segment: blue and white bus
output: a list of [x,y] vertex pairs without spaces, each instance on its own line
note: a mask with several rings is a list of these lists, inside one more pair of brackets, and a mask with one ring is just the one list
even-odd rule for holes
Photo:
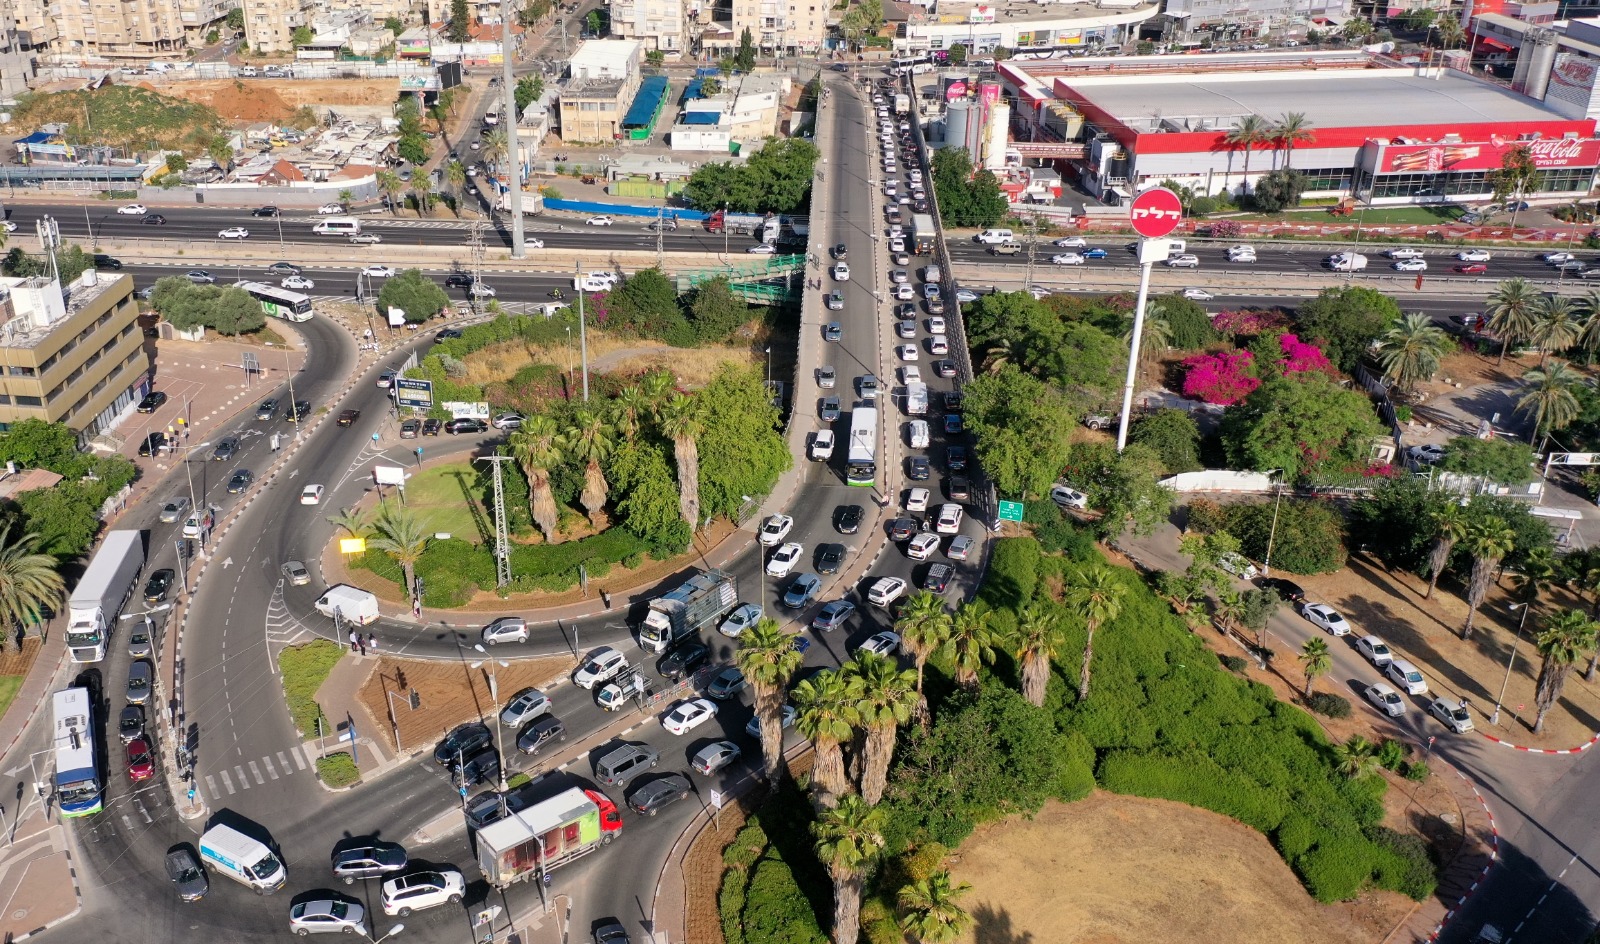
[[243,290],[260,303],[264,312],[268,315],[294,322],[309,322],[313,316],[313,306],[309,296],[261,282],[239,282],[234,286]]
[[88,688],[76,687],[56,692],[53,697],[54,720],[53,737],[55,791],[59,810],[65,817],[81,817],[99,812],[103,805],[103,785],[93,709]]
[[876,447],[878,439],[878,411],[874,406],[858,405],[852,409],[846,468],[846,480],[848,485],[868,487],[875,486],[876,470]]

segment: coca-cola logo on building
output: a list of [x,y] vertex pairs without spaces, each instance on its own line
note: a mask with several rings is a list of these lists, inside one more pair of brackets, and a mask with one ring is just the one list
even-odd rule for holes
[[1393,146],[1386,147],[1381,164],[1383,173],[1491,171],[1501,167],[1506,154],[1515,148],[1525,148],[1537,168],[1592,167],[1600,163],[1600,142],[1592,139],[1554,138],[1521,141],[1492,135],[1488,142],[1473,144],[1460,143]]

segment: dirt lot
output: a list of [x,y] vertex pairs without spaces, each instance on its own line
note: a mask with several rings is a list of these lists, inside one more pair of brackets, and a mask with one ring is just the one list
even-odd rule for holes
[[1225,940],[1233,944],[1281,944],[1315,939],[1321,944],[1352,944],[1378,941],[1411,905],[1389,892],[1365,897],[1350,905],[1326,906],[1314,902],[1263,835],[1224,817],[1176,803],[1098,793],[1075,805],[1049,804],[1034,820],[1014,819],[980,829],[963,845],[951,868],[955,877],[974,886],[963,902],[976,921],[961,942],[1040,941],[1055,944],[1130,944],[1152,941]]
[[[679,384],[692,388],[705,386],[725,363],[747,366],[762,363],[762,342],[743,345],[722,345],[685,349],[633,339],[612,338],[593,330],[588,337],[590,370],[595,373],[640,374],[662,369],[671,371]],[[534,348],[515,341],[490,346],[474,354],[467,362],[467,382],[483,385],[510,380],[521,369],[530,364],[546,364],[565,371],[574,369],[578,355],[576,346],[556,345]]]
[[[395,717],[403,745],[413,748],[420,744],[433,741],[458,724],[492,713],[493,704],[486,671],[471,669],[468,663],[400,660],[384,657],[360,692],[361,701],[378,724],[379,736],[394,750],[394,726],[390,724],[390,693],[401,697],[414,687],[420,695],[421,708],[415,712],[405,708],[402,697],[393,699]],[[523,687],[545,685],[573,668],[574,660],[559,657],[510,663],[508,668],[495,667],[502,704]]]
[[348,79],[313,81],[277,81],[259,78],[250,80],[209,80],[170,82],[151,81],[142,84],[163,94],[204,104],[214,109],[224,121],[248,123],[262,121],[288,121],[301,106],[371,106],[391,104],[399,94],[399,80],[387,79],[362,80]]

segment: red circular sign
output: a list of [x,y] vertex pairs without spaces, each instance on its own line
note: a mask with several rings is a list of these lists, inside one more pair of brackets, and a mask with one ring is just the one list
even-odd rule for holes
[[1181,221],[1183,212],[1181,202],[1177,194],[1167,188],[1155,187],[1143,191],[1134,197],[1130,205],[1130,220],[1135,231],[1141,236],[1148,238],[1161,238],[1171,233]]

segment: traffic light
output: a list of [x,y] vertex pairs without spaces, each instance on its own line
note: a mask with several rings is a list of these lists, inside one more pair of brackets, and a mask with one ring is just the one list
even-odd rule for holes
[[416,710],[420,709],[421,701],[419,692],[415,688],[411,688],[408,697],[408,702],[411,709]]

